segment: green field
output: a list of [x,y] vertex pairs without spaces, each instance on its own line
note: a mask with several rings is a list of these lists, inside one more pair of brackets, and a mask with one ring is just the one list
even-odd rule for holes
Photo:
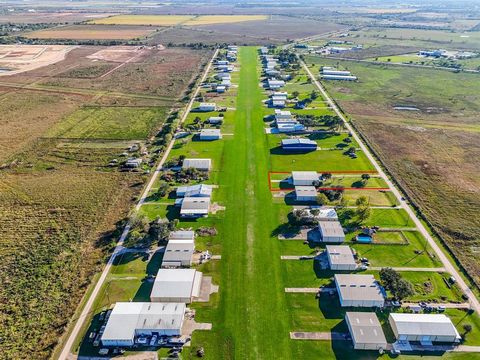
[[105,139],[112,140],[116,139],[129,140],[144,139],[149,136],[154,129],[159,127],[164,121],[165,113],[165,109],[160,107],[150,108],[108,107],[84,107],[72,113],[47,133],[48,137],[72,138],[77,139]]

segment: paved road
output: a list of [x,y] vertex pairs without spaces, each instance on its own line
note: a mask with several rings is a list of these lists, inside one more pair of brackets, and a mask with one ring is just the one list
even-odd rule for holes
[[[466,309],[470,308],[470,304],[468,303],[428,303],[428,305],[437,307],[439,306],[443,306],[446,308],[462,309]],[[419,304],[420,303],[407,302],[403,302],[401,307],[418,306]]]
[[[445,272],[446,270],[445,268],[441,267],[436,268],[426,267],[393,267],[394,270],[399,271],[404,271],[423,272]],[[378,271],[385,267],[370,267],[367,269],[372,270]]]
[[[130,223],[127,223],[121,236],[98,281],[95,286],[95,287],[76,322],[74,327],[67,340],[59,357],[60,360],[66,360],[73,345],[81,330],[84,323],[91,313],[94,301],[101,289],[110,270],[116,256],[123,251],[123,244],[128,234],[131,227]],[[145,188],[140,199],[135,207],[135,213],[139,210],[144,203],[164,164],[174,144],[175,140],[173,138],[152,175],[149,182]],[[185,110],[180,123],[183,123],[192,107],[200,89],[198,86]],[[200,82],[203,82],[206,78],[218,51],[217,49],[205,70],[205,71]]]
[[374,157],[368,148],[363,142],[353,127],[348,122],[332,99],[324,88],[302,60],[301,63],[307,73],[311,78],[329,104],[335,112],[342,120],[347,128],[352,134],[354,138],[359,144],[365,154],[374,165],[377,171],[391,189],[393,193],[400,203],[402,208],[406,211],[413,220],[417,228],[426,239],[442,263],[448,273],[449,273],[455,277],[458,285],[467,296],[472,307],[478,313],[480,313],[480,303],[472,291],[437,243],[430,234],[414,212],[402,198],[402,195],[387,176]]

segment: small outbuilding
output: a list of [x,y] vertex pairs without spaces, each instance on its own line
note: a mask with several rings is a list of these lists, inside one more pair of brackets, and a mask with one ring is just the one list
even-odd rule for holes
[[397,340],[401,342],[410,341],[417,341],[430,346],[433,342],[452,343],[459,342],[461,338],[457,330],[451,320],[445,314],[421,314],[399,313],[391,313],[389,316],[389,322],[392,329]]
[[181,198],[184,197],[210,197],[212,193],[213,188],[212,185],[200,184],[196,184],[198,185],[184,186],[178,187],[176,191],[176,196]]
[[201,171],[209,171],[211,168],[211,159],[199,159],[187,158],[183,160],[182,168],[185,169],[190,168],[194,168]]
[[325,243],[341,243],[345,241],[345,234],[341,225],[339,221],[323,221],[323,220],[319,222],[318,228],[320,233],[321,241]]
[[209,117],[208,120],[209,124],[213,124],[214,125],[218,124],[222,124],[224,120],[224,118],[219,116],[215,117]]
[[313,186],[295,186],[295,193],[296,201],[303,202],[315,202],[317,199],[317,191],[315,187]]
[[334,278],[341,306],[344,307],[383,307],[385,302],[385,291],[375,279],[373,275],[341,274],[335,274]]
[[199,297],[202,280],[202,273],[197,271],[194,269],[159,269],[158,273],[157,273],[150,297],[152,302],[172,302],[191,303],[194,299]]
[[319,180],[319,175],[317,172],[313,171],[293,171],[292,174],[292,181],[294,186],[309,186],[313,185],[313,183]]
[[201,103],[198,108],[199,111],[205,112],[216,111],[217,108],[215,103]]
[[345,245],[327,245],[326,248],[327,257],[330,269],[332,270],[349,271],[355,270],[357,266],[353,253],[350,247]]
[[200,131],[199,138],[200,140],[205,141],[209,141],[218,140],[222,138],[222,135],[220,129],[203,129]]
[[345,318],[352,340],[355,350],[375,350],[386,349],[387,343],[383,330],[377,316],[374,312],[346,312]]

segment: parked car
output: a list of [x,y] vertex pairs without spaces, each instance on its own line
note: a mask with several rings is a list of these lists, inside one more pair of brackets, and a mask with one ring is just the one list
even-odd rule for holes
[[146,337],[139,337],[138,339],[137,337],[136,343],[139,344],[143,345],[147,344],[148,340]]
[[446,309],[446,307],[442,305],[441,305],[437,307],[437,310],[440,312],[444,312]]
[[107,348],[101,348],[98,353],[100,354],[98,355],[107,355],[109,353],[109,349]]
[[401,303],[398,301],[392,301],[391,304],[393,307],[401,307]]
[[427,307],[427,303],[423,302],[421,302],[420,301],[419,306],[423,308]]
[[153,335],[150,341],[150,346],[155,346],[157,341],[157,337],[158,339],[157,335]]

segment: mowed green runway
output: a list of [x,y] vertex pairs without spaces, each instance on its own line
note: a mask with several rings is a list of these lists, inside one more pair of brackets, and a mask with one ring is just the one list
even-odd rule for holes
[[223,237],[223,244],[221,266],[220,299],[213,323],[214,327],[212,332],[197,332],[199,344],[206,345],[206,354],[209,359],[257,359],[292,358],[290,351],[288,317],[281,273],[279,245],[270,235],[278,224],[278,215],[272,203],[267,181],[268,147],[264,131],[261,88],[259,86],[258,55],[255,47],[241,47],[239,58],[241,67],[235,118],[235,129],[233,141],[227,142],[224,150],[219,178],[221,197],[225,199],[226,207],[225,217],[220,226]]

